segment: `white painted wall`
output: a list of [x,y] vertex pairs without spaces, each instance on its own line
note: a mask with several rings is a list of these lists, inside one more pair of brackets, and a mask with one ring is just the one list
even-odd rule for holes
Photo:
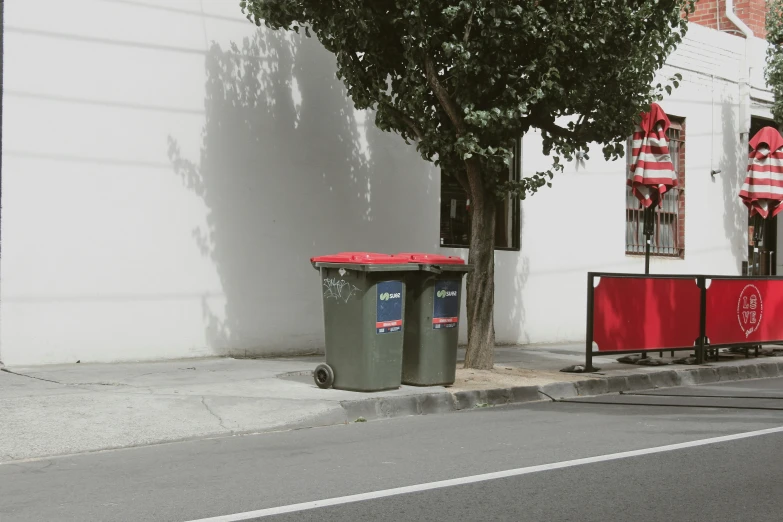
[[[323,348],[319,281],[307,259],[313,255],[346,250],[438,250],[439,173],[397,137],[379,132],[365,115],[354,111],[334,73],[334,60],[316,41],[258,30],[243,19],[235,2],[214,1],[6,0],[4,131],[0,358],[8,365],[152,359],[229,354],[303,353]],[[624,256],[625,162],[603,162],[599,147],[584,166],[569,165],[552,187],[523,203],[522,252],[497,252],[497,341],[513,343],[575,341],[584,337],[586,271],[642,271],[642,258]],[[745,213],[737,197],[743,167],[737,135],[739,54],[745,44],[738,38],[697,27],[669,63],[683,70],[683,86],[661,104],[668,112],[687,118],[686,259],[653,261],[654,272],[738,273],[743,254]],[[523,170],[529,173],[550,163],[540,153],[540,138],[534,133],[523,138]],[[259,84],[238,81],[234,63],[260,65]],[[252,56],[237,60],[225,53],[233,42]],[[178,169],[171,160],[170,139],[181,151]],[[260,47],[256,53],[245,46],[255,38]],[[724,171],[712,179],[711,166]]]
[[[204,16],[197,2],[128,2],[47,0],[42,4],[13,0],[6,3],[6,50],[3,171],[2,358],[6,364],[152,359],[232,353],[313,351],[323,346],[319,284],[308,257],[337,250],[432,250],[437,244],[438,173],[395,136],[381,133],[355,116],[334,73],[334,61],[314,39],[281,40],[277,34],[261,31],[263,50],[264,84],[235,109],[223,101],[223,80],[207,85],[206,67],[224,67],[230,60],[209,50],[213,40],[224,50],[258,34],[255,27],[243,19],[235,2],[203,2]],[[168,158],[169,136],[178,142],[183,157],[197,163],[204,193],[187,188]]]

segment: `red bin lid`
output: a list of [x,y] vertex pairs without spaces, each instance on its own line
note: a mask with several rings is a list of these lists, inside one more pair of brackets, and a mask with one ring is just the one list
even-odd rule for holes
[[457,256],[445,256],[437,254],[427,253],[400,253],[393,256],[397,258],[403,258],[405,262],[410,263],[434,265],[464,265],[465,261],[461,258]]
[[311,263],[331,263],[354,264],[366,264],[370,265],[389,264],[402,264],[408,262],[387,254],[364,252],[343,252],[341,253],[328,255],[311,258]]

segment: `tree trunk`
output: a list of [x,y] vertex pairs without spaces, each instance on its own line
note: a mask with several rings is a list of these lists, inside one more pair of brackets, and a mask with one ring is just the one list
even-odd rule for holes
[[468,275],[467,284],[467,308],[468,344],[464,364],[465,368],[482,369],[492,369],[494,364],[494,349],[495,337],[493,312],[494,308],[494,258],[496,213],[497,201],[494,191],[494,185],[491,180],[482,179],[478,164],[468,163],[468,180],[471,190],[471,200],[472,212],[469,263],[473,265],[473,272]]

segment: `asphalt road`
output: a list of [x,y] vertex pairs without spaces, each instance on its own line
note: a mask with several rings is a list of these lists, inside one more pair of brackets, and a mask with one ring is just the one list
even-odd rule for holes
[[[671,389],[642,394],[607,396],[564,403],[542,403],[277,433],[177,443],[0,465],[0,521],[156,521],[187,522],[212,518],[211,522],[237,520],[343,520],[422,521],[429,520],[672,521],[773,521],[783,519],[783,450],[783,431],[733,438],[738,434],[783,427],[783,378]],[[258,518],[254,511],[322,500],[335,499],[333,505]],[[475,477],[512,470],[510,477]],[[364,500],[352,502],[344,497],[364,493]],[[412,486],[413,492],[387,491]],[[453,479],[466,478],[467,483],[454,483]],[[453,481],[436,487],[435,481]],[[705,439],[728,438],[717,442]]]

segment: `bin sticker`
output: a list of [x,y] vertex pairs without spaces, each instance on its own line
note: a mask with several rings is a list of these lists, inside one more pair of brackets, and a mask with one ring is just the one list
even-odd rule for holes
[[456,327],[458,324],[460,305],[460,299],[459,294],[462,282],[453,280],[446,281],[439,281],[435,283],[435,291],[433,317],[433,329],[452,328]]
[[381,334],[399,332],[402,330],[403,318],[402,319],[403,301],[403,285],[401,281],[385,281],[377,284],[377,306],[376,333]]

